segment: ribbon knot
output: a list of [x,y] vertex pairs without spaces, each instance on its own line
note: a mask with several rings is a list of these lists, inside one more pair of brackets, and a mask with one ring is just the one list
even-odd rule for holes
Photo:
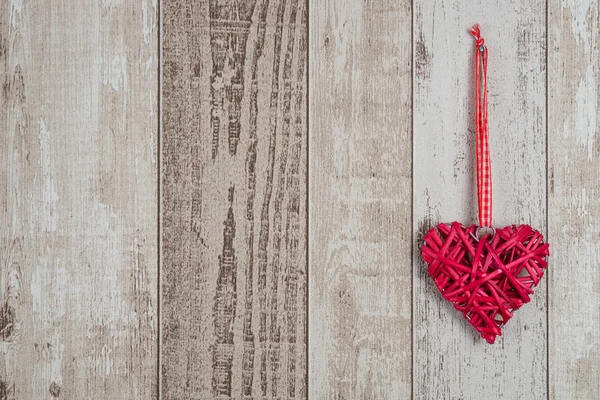
[[480,28],[479,24],[475,24],[471,30],[472,35],[473,35],[476,40],[476,46],[479,47],[483,46],[485,42],[480,33]]

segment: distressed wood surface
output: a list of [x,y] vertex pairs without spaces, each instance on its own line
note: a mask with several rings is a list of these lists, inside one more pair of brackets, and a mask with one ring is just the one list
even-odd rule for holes
[[548,168],[549,238],[552,242],[552,264],[556,267],[549,270],[549,374],[551,399],[600,399],[600,337],[598,333],[600,329],[600,206],[598,199],[600,192],[600,147],[598,113],[599,93],[599,1],[551,1],[549,3],[549,43],[550,53],[548,69],[549,117]]
[[475,175],[474,55],[474,40],[468,30],[475,23],[480,23],[489,51],[489,73],[488,78],[490,139],[494,195],[494,226],[526,223],[546,232],[546,6],[545,2],[493,1],[469,2],[445,0],[433,1],[417,0],[414,7],[414,34],[415,65],[414,74],[414,228],[415,235],[414,262],[414,399],[481,399],[485,398],[540,399],[547,397],[546,326],[546,282],[542,282],[529,304],[516,312],[495,345],[488,345],[450,304],[444,301],[428,275],[419,255],[421,240],[425,232],[436,223],[458,221],[468,224],[477,222]]
[[39,2],[11,0],[0,4],[0,153],[0,369],[0,398],[5,399],[149,399],[156,398],[157,314],[157,246],[156,241],[157,191],[157,36],[156,1]]
[[411,208],[411,1],[387,1],[377,2],[327,0],[311,2],[310,83],[310,245],[309,379],[310,399],[394,399],[411,398]]
[[[0,399],[309,399],[595,399],[600,397],[600,287],[599,124],[599,0],[497,1],[424,0],[367,2],[356,0],[165,0],[62,2],[7,1],[0,5]],[[477,222],[474,152],[473,40],[467,29],[478,21],[490,50],[489,90],[495,226],[526,222],[546,233],[552,248],[548,274],[529,304],[517,312],[495,345],[487,344],[438,293],[419,256],[422,235],[437,222]],[[162,10],[162,41],[158,45],[158,8]],[[160,158],[158,148],[159,120],[162,126]]]
[[307,394],[307,252],[306,248],[307,144],[306,97],[307,87],[307,5],[305,0],[194,1],[179,0],[162,3],[162,114],[163,136],[161,164],[162,184],[162,304],[161,388],[164,399],[255,398],[306,398]]

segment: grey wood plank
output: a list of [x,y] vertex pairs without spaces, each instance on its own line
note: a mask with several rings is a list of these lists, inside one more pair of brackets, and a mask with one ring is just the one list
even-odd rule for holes
[[42,2],[13,0],[0,3],[0,79],[3,88],[0,97],[0,242],[0,397],[4,399],[117,399],[156,399],[157,310],[157,195],[157,24],[156,1],[120,2]]
[[162,336],[161,361],[163,399],[252,398],[306,398],[307,304],[306,224],[307,218],[307,123],[306,119],[307,35],[307,5],[304,0],[212,1],[177,0],[162,3],[162,113],[163,139],[161,157]]
[[600,152],[598,112],[599,94],[599,1],[550,1],[548,7],[549,28],[548,101],[549,130],[548,143],[548,176],[549,238],[552,242],[552,267],[549,272],[549,374],[551,399],[600,399],[600,383],[597,378],[600,374],[600,275],[598,266],[600,261],[600,206],[597,200],[600,189]]
[[374,2],[326,0],[311,2],[310,27],[310,184],[309,363],[309,397],[316,399],[404,399],[411,397],[411,228],[411,68],[411,1],[394,1]]
[[528,223],[542,232],[546,230],[546,39],[545,2],[494,1],[468,2],[445,0],[434,1],[416,0],[414,8],[415,81],[414,86],[414,231],[417,238],[414,250],[414,399],[458,398],[463,399],[502,398],[509,399],[541,399],[547,397],[546,306],[546,281],[539,285],[531,302],[518,311],[503,330],[504,336],[493,345],[487,344],[450,304],[442,299],[419,256],[421,239],[426,231],[437,223],[459,221],[468,224],[477,222],[477,210],[474,163],[475,155],[474,40],[468,31],[474,23],[480,23],[489,51],[489,74],[488,78],[490,139],[494,194],[494,225],[500,227],[510,224]]

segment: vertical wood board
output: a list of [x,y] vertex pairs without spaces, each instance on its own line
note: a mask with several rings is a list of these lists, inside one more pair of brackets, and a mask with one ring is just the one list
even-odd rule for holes
[[162,317],[161,380],[163,399],[250,398],[306,398],[307,304],[306,242],[307,150],[306,94],[307,90],[307,3],[303,0],[194,1],[180,0],[162,3],[162,114],[163,138],[161,163]]
[[411,1],[389,1],[375,2],[326,0],[311,2],[310,33],[310,213],[309,383],[310,399],[405,399],[411,396],[411,203]]
[[494,345],[487,344],[450,304],[443,300],[420,259],[420,246],[425,232],[439,223],[457,221],[467,224],[476,223],[477,210],[474,162],[475,152],[474,40],[469,31],[473,24],[479,23],[489,51],[488,89],[489,97],[489,124],[493,183],[494,225],[500,227],[510,224],[526,223],[546,233],[546,40],[545,2],[492,1],[472,2],[442,0],[415,2],[413,35],[415,56],[414,81],[414,226],[415,237],[414,260],[414,399],[450,398],[471,399],[492,398],[527,399],[547,397],[546,326],[546,281],[537,287],[531,302],[516,312]]
[[549,374],[551,399],[592,399],[600,397],[600,384],[598,380],[600,373],[600,270],[600,206],[598,199],[600,192],[600,143],[598,115],[599,93],[599,5],[597,1],[553,1],[549,2],[549,36],[550,56],[548,60],[549,110],[548,176],[549,238],[552,244],[552,268],[549,273]]
[[4,399],[112,398],[156,399],[157,309],[156,177],[157,165],[157,1],[121,2],[38,2],[13,0],[0,4],[0,152],[0,356],[0,397]]

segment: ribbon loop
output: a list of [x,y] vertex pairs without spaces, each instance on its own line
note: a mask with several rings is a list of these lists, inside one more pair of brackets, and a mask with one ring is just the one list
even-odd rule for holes
[[476,80],[476,160],[478,201],[479,225],[483,227],[492,227],[492,193],[491,166],[489,144],[488,115],[487,84],[487,69],[488,51],[484,40],[481,36],[480,28],[477,23],[472,29],[471,32],[475,39],[476,50],[475,55],[476,60],[475,64],[476,68],[475,76]]
[[485,42],[480,33],[480,28],[479,24],[476,24],[471,30],[472,35],[473,35],[476,40],[476,46],[479,47],[483,46]]

